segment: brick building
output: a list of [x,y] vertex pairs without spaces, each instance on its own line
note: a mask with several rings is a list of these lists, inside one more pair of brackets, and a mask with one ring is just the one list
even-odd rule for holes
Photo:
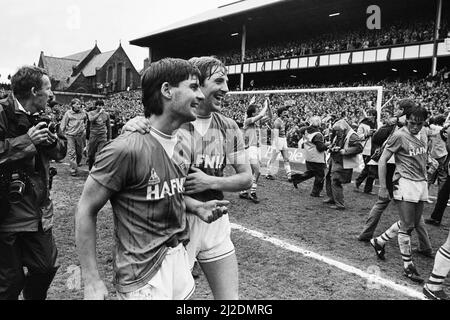
[[56,91],[65,92],[95,94],[105,94],[127,90],[127,88],[134,89],[140,87],[140,76],[121,45],[115,50],[102,53],[99,49],[96,44],[93,49],[74,54],[60,58],[47,56],[41,50],[38,66],[45,69],[48,73],[52,83],[52,88]]

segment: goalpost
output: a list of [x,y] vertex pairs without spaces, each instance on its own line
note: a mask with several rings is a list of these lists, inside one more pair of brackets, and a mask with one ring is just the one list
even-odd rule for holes
[[[270,90],[240,91],[234,91],[228,92],[228,95],[235,96],[255,96],[267,94],[281,95],[288,94],[297,94],[320,93],[327,93],[332,92],[336,93],[343,92],[376,92],[376,99],[375,106],[377,113],[377,123],[378,129],[381,125],[381,110],[391,101],[393,97],[384,104],[382,104],[383,94],[383,86],[362,86],[360,87],[341,87],[323,88],[301,89],[292,89]],[[304,163],[304,159],[303,152],[296,148],[288,148],[289,156],[291,162],[295,162]],[[357,168],[356,171],[360,171],[364,166],[361,155],[360,160],[361,164],[359,170]],[[266,156],[272,152],[272,147],[269,145]],[[359,106],[366,110],[368,106]],[[315,115],[323,117],[323,114],[313,114]],[[246,110],[242,110],[244,114]],[[280,159],[281,155],[277,158]]]

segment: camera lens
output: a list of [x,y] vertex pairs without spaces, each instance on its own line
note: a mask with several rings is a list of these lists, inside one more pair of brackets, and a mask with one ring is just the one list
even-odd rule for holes
[[50,123],[49,127],[48,127],[50,132],[52,133],[56,133],[56,124],[54,123]]
[[[25,186],[25,184],[21,181],[19,180],[13,180],[10,185],[9,195],[10,203],[14,203],[12,204],[18,203],[22,200],[24,192]],[[13,179],[14,179],[14,175],[13,174]]]

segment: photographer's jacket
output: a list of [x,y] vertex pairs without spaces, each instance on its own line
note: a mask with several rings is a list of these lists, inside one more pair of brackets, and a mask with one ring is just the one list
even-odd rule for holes
[[334,145],[344,150],[344,154],[337,152],[331,152],[329,160],[329,171],[342,183],[350,183],[351,181],[353,170],[358,164],[357,155],[363,151],[363,147],[357,134],[348,124],[345,120],[339,120],[335,125],[339,122],[341,122],[344,128],[336,138],[334,142]]
[[26,176],[26,185],[22,201],[17,204],[12,204],[8,213],[2,212],[0,222],[0,232],[13,232],[34,231],[38,231],[38,226],[43,214],[43,210],[46,211],[46,219],[51,219],[52,209],[48,188],[49,180],[49,159],[60,160],[64,158],[66,153],[66,140],[62,140],[58,135],[57,141],[53,145],[47,146],[35,146],[26,132],[33,126],[31,118],[25,113],[19,110],[17,100],[11,95],[5,99],[0,101],[0,175],[6,176],[15,171],[19,170]]

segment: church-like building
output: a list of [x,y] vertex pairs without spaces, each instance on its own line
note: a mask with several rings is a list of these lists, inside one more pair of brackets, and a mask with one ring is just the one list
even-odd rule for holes
[[131,62],[131,61],[120,44],[117,49],[102,53],[96,43],[93,49],[59,58],[47,56],[41,50],[38,66],[46,70],[48,73],[52,83],[52,87],[54,91],[67,92],[83,94],[104,94],[123,91],[129,89],[137,89],[140,85],[140,75]]

